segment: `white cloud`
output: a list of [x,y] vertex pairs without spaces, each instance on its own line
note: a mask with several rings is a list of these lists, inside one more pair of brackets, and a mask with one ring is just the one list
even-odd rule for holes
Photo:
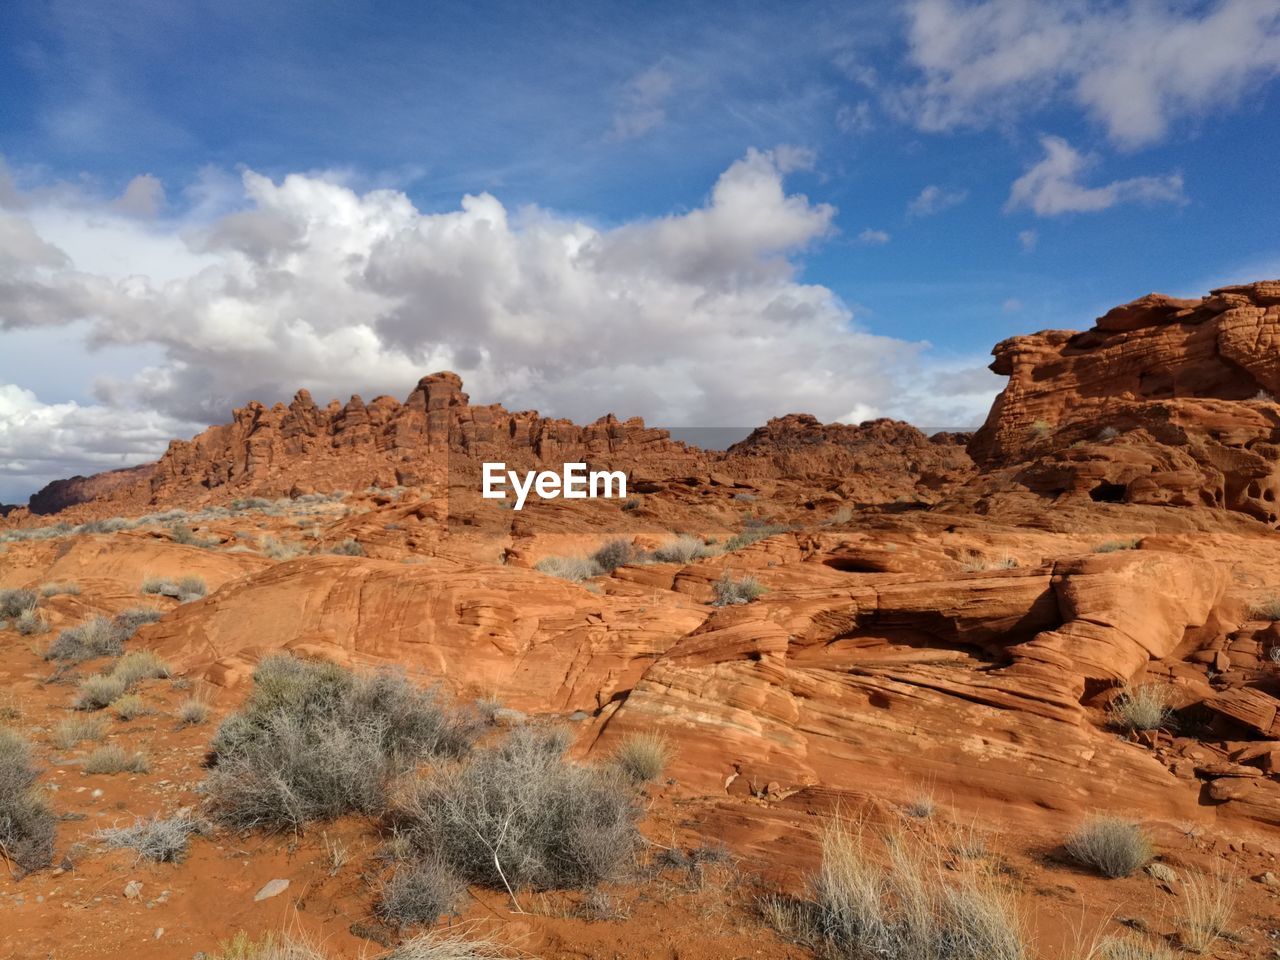
[[1018,241],[1021,248],[1024,252],[1029,253],[1035,250],[1038,244],[1039,238],[1038,231],[1031,229],[1024,229],[1018,233]]
[[[464,197],[458,210],[422,214],[403,193],[385,188],[362,193],[319,175],[289,175],[278,181],[245,171],[237,206],[228,212],[227,184],[211,175],[190,199],[194,211],[176,220],[142,221],[115,211],[112,200],[60,193],[23,195],[26,208],[0,221],[0,328],[67,337],[148,358],[94,384],[92,402],[41,404],[18,371],[0,439],[0,460],[21,464],[25,477],[45,477],[52,468],[31,456],[42,434],[59,431],[56,473],[83,472],[156,455],[169,435],[187,435],[199,424],[222,421],[247,399],[286,400],[301,386],[321,398],[406,393],[422,374],[446,368],[458,371],[475,399],[584,420],[612,411],[670,425],[754,425],[780,413],[805,410],[825,419],[886,412],[918,370],[925,345],[869,334],[856,326],[849,308],[830,290],[798,279],[798,256],[833,232],[834,208],[785,190],[784,175],[812,161],[803,150],[750,151],[720,176],[705,203],[687,212],[605,229],[537,207],[509,209],[489,194]],[[142,432],[136,442],[114,447],[112,430],[133,425]],[[970,396],[954,399],[955,418],[972,419],[976,405]]]
[[886,244],[890,241],[891,237],[886,231],[870,228],[869,227],[862,230],[858,235],[857,239],[861,244],[869,246],[878,246]]
[[936,185],[931,184],[922,189],[921,193],[908,204],[907,209],[908,215],[914,217],[930,216],[964,202],[968,196],[968,190],[960,190],[948,191]]
[[1178,2],[1076,0],[1048,3],[1037,0],[984,0],[975,4],[946,0],[915,0],[910,9],[909,56],[922,78],[891,98],[898,112],[925,130],[938,131],[998,124],[1066,98],[1104,126],[1113,144],[1132,149],[1165,139],[1173,123],[1237,105],[1245,95],[1280,72],[1280,5],[1273,0],[1220,0],[1205,8]]
[[0,384],[0,501],[10,498],[16,501],[51,480],[131,465],[159,457],[172,437],[190,433],[199,426],[152,411],[133,411],[126,415],[102,405],[82,405],[75,403],[42,404],[33,392],[11,384]]
[[122,195],[115,203],[116,209],[125,214],[149,220],[159,215],[166,203],[165,193],[161,181],[150,173],[134,177],[127,185]]
[[1126,202],[1184,204],[1186,200],[1181,175],[1145,176],[1115,181],[1100,187],[1088,187],[1079,182],[1082,175],[1096,164],[1096,157],[1078,152],[1059,136],[1043,136],[1040,141],[1046,156],[1014,182],[1004,209],[1008,211],[1026,207],[1042,217],[1077,212],[1096,212]]
[[860,101],[854,104],[844,104],[838,108],[836,116],[836,126],[843,133],[851,135],[863,134],[873,129],[874,125],[871,115],[871,104],[866,101]]
[[639,73],[626,84],[621,94],[618,107],[614,115],[611,135],[614,139],[623,140],[641,136],[653,130],[666,120],[665,105],[675,89],[676,83],[674,74],[667,63],[660,62]]

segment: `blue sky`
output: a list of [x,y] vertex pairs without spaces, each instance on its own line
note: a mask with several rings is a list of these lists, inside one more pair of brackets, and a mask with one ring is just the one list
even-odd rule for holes
[[[827,420],[886,414],[932,423],[976,423],[1000,381],[981,370],[996,340],[1047,327],[1085,327],[1098,312],[1151,290],[1201,294],[1211,285],[1280,274],[1280,196],[1273,173],[1280,143],[1280,0],[1155,2],[665,3],[160,2],[10,2],[0,10],[0,214],[8,218],[9,263],[0,231],[0,501],[22,496],[48,477],[141,460],[253,396],[275,401],[306,385],[322,396],[406,391],[431,362],[460,368],[475,398],[582,418],[612,410],[670,424],[713,425],[808,409]],[[133,424],[119,444],[101,440],[102,423]],[[463,214],[462,197],[488,195],[497,203]],[[350,267],[340,291],[323,286]]]

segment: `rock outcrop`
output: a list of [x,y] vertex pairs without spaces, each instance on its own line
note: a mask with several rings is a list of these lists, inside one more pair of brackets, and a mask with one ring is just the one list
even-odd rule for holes
[[1086,332],[1050,331],[1006,340],[995,347],[993,370],[1011,379],[967,449],[985,475],[975,482],[987,498],[1009,490],[1025,490],[1053,500],[1224,508],[1275,526],[1280,522],[1280,406],[1274,398],[1280,390],[1280,280],[1214,290],[1202,300],[1181,300],[1153,294],[1112,310]]
[[230,423],[211,427],[189,441],[174,440],[158,463],[52,484],[33,499],[32,512],[46,514],[77,508],[64,519],[77,520],[160,508],[197,506],[245,497],[277,497],[373,487],[424,486],[440,499],[452,488],[475,495],[483,461],[504,461],[514,470],[581,460],[595,469],[623,470],[654,490],[666,480],[692,478],[732,487],[736,482],[785,477],[828,481],[824,486],[837,499],[866,503],[931,502],[973,471],[960,439],[951,436],[932,440],[906,423],[880,419],[860,426],[820,423],[809,415],[795,415],[773,420],[727,452],[706,451],[672,439],[666,430],[648,427],[640,417],[621,420],[611,414],[585,425],[494,405],[472,405],[457,374],[443,372],[424,377],[403,403],[388,396],[318,406],[305,389],[289,403],[269,407],[255,401],[235,410]]
[[150,481],[156,464],[144,464],[138,466],[108,471],[88,476],[76,476],[49,483],[30,498],[27,508],[32,515],[44,515],[57,513],[70,507],[97,499],[109,497],[118,491],[127,490]]

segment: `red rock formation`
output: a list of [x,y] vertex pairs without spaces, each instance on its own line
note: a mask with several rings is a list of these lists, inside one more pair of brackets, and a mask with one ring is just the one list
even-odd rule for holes
[[[156,464],[144,464],[138,466],[114,470],[92,475],[88,477],[80,476],[54,481],[48,484],[30,498],[27,508],[33,515],[45,515],[59,512],[72,506],[90,501],[100,497],[107,497],[118,491],[149,481]],[[9,512],[1,509],[0,513]]]
[[1280,280],[1216,290],[1200,301],[1179,300],[1153,294],[1108,312],[1087,332],[1048,331],[998,343],[992,369],[1011,378],[968,448],[975,461],[991,475],[977,482],[986,494],[1021,488],[1052,499],[1224,508],[1244,513],[1274,527],[1280,520],[1280,407],[1273,398],[1280,385]]
[[234,411],[231,423],[213,426],[188,442],[175,440],[157,464],[50,485],[42,513],[84,503],[68,520],[218,502],[246,496],[277,497],[319,491],[358,490],[371,486],[428,486],[438,498],[449,488],[478,492],[481,462],[498,459],[518,468],[585,460],[594,469],[624,469],[637,481],[655,483],[674,478],[701,477],[731,487],[739,480],[785,477],[826,478],[835,498],[870,503],[930,501],[971,472],[971,463],[955,437],[934,441],[907,424],[882,419],[860,426],[820,423],[809,415],[793,415],[771,421],[727,453],[710,452],[672,440],[668,431],[647,427],[640,418],[620,420],[611,414],[586,425],[541,416],[535,411],[511,412],[499,405],[471,405],[457,374],[443,372],[424,377],[403,404],[385,395],[366,403],[358,396],[319,408],[305,389],[288,405],[252,402]]
[[950,434],[933,439],[909,424],[882,418],[857,425],[837,423],[825,425],[809,414],[793,414],[771,420],[728,449],[720,469],[733,476],[782,476],[813,479],[834,475],[860,484],[856,497],[864,502],[888,502],[900,497],[929,501],[972,473],[973,466],[962,445],[969,438]]

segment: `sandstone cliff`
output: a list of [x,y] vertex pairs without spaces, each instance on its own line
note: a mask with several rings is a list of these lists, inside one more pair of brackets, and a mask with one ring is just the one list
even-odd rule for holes
[[1111,310],[1086,332],[1049,331],[1004,341],[995,347],[993,370],[1011,379],[967,449],[986,475],[975,482],[990,509],[1004,493],[1027,491],[1050,500],[1225,508],[1275,526],[1280,518],[1280,407],[1274,396],[1280,389],[1280,280],[1214,290],[1201,300],[1180,300],[1152,294]]

